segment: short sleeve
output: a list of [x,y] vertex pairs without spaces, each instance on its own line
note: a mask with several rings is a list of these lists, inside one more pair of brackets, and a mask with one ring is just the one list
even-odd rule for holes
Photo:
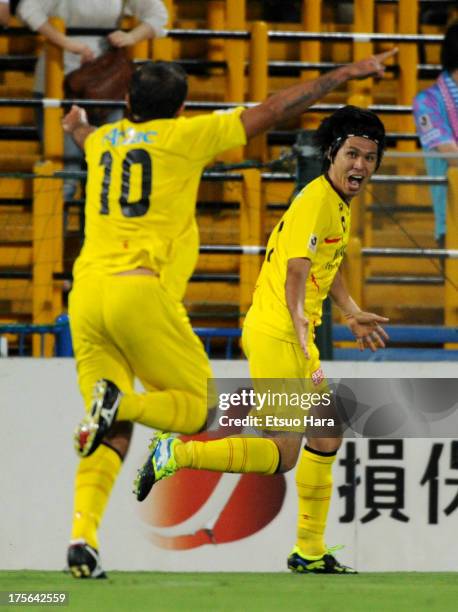
[[160,0],[129,0],[128,5],[133,15],[135,15],[141,21],[150,25],[153,29],[156,37],[164,37],[166,34],[165,28],[169,18],[167,9],[164,3]]
[[239,107],[228,112],[217,112],[192,118],[185,118],[182,123],[180,133],[183,143],[188,149],[188,155],[190,159],[206,163],[212,159],[218,154],[236,147],[245,145],[247,140],[245,129],[240,117],[245,108]]
[[84,144],[84,153],[87,158],[89,154],[94,142],[95,134],[100,131],[99,130],[103,128],[103,125],[102,128],[99,128],[91,132],[86,138]]
[[21,0],[17,8],[17,15],[31,30],[36,31],[47,21],[49,16],[53,14],[56,4],[54,0],[41,0],[38,2],[35,0]]
[[413,108],[414,116],[417,130],[421,143],[424,148],[429,150],[441,145],[455,142],[453,133],[445,110],[440,103],[437,97],[432,92],[427,90],[419,93],[414,99]]
[[306,195],[299,195],[293,204],[294,208],[288,221],[288,228],[286,246],[286,255],[287,259],[298,258],[308,258],[313,262],[315,258],[320,244],[326,235],[330,220],[330,210],[328,204],[327,206],[322,198],[315,201]]

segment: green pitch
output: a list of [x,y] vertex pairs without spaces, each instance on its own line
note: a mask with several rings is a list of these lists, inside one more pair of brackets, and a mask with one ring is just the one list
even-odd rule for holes
[[[242,574],[115,572],[111,572],[108,580],[78,581],[61,572],[2,571],[0,575],[0,591],[22,592],[26,591],[57,592],[69,592],[69,605],[60,609],[83,612],[135,611],[168,612],[267,612],[271,611],[318,612],[403,612],[409,610],[435,612],[447,612],[458,608],[458,582],[456,573],[400,573],[362,574],[354,576],[326,576],[258,573]],[[23,606],[0,606],[0,611],[16,609]],[[33,606],[34,609],[52,609],[53,606]]]

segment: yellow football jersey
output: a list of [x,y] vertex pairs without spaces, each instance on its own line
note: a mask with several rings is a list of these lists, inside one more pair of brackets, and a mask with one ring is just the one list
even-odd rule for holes
[[[181,238],[194,221],[197,192],[203,168],[219,153],[246,143],[246,134],[240,118],[243,108],[238,108],[231,112],[216,113],[189,118],[182,117],[135,123],[126,119],[100,127],[86,139],[85,150],[88,172],[86,191],[86,220],[84,245],[74,267],[74,279],[93,272],[113,274],[138,267],[148,267],[160,273],[169,262],[183,259],[177,250],[184,245]],[[188,253],[192,250],[191,259],[194,265],[196,259],[198,242],[193,236]],[[186,257],[183,265],[189,269],[190,258]],[[183,276],[188,275],[189,270],[185,270]]]
[[350,221],[350,207],[334,189],[326,177],[322,175],[310,183],[300,192],[274,229],[268,242],[265,259],[256,286],[252,305],[245,320],[245,325],[275,337],[293,342],[298,342],[286,302],[285,287],[288,260],[292,258],[308,258],[313,263],[306,283],[305,314],[313,325],[321,323],[322,303],[327,296],[336,273],[341,263],[349,239]]
[[193,273],[196,266],[199,255],[199,231],[195,217],[182,234],[177,237],[175,241],[174,257],[170,260],[163,267],[160,274],[162,283],[167,292],[178,301],[182,301],[185,294],[188,282]]

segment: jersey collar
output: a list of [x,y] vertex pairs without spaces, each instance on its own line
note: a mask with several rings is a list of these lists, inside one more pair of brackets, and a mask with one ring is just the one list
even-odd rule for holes
[[349,208],[351,203],[346,200],[346,199],[339,191],[334,185],[327,172],[324,172],[324,177],[327,181],[333,190],[339,197],[347,206]]

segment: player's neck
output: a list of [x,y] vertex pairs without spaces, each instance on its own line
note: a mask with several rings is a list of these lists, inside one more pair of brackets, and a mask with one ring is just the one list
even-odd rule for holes
[[449,73],[451,77],[455,82],[458,86],[458,69],[455,69]]
[[332,188],[345,203],[349,206],[352,198],[350,198],[342,194],[339,190],[335,185],[329,175],[327,171],[324,174],[325,179],[328,181]]

